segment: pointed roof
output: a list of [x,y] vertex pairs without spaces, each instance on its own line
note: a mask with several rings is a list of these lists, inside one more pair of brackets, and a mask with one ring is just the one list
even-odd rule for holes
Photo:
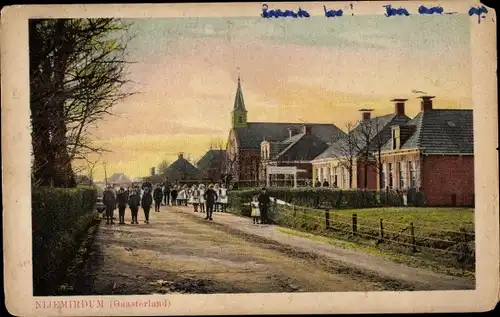
[[245,107],[242,90],[241,87],[240,78],[238,75],[238,83],[237,88],[234,105],[233,111],[247,111]]
[[197,168],[184,158],[182,152],[176,161],[171,164],[165,171],[166,176],[171,179],[193,179],[197,178],[199,174],[199,170]]
[[197,164],[197,168],[202,169],[219,168],[225,165],[226,152],[225,150],[215,149],[210,149],[210,150],[206,152],[204,156],[199,160]]

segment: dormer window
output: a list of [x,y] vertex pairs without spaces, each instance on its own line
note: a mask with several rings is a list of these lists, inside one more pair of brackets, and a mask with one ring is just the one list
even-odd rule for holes
[[238,119],[238,123],[240,123],[240,125],[243,121],[241,116],[239,116]]

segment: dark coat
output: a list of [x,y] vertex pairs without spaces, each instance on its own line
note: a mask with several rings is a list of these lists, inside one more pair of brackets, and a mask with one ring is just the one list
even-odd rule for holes
[[270,202],[270,198],[268,194],[266,193],[261,193],[258,197],[259,206],[266,208],[268,207]]
[[129,206],[132,208],[138,208],[140,206],[141,198],[139,194],[137,193],[133,193],[129,198]]
[[118,208],[119,207],[126,207],[128,199],[128,192],[126,191],[119,191],[117,197]]
[[173,198],[175,199],[178,195],[178,191],[177,189],[173,189],[171,192],[171,194],[172,198]]
[[150,208],[152,204],[153,201],[151,193],[144,193],[142,197],[141,204],[142,207],[145,208]]
[[114,192],[111,190],[105,190],[103,194],[103,204],[108,208],[113,208],[113,210],[116,206],[116,198]]
[[163,197],[163,193],[161,188],[155,188],[154,192],[153,193],[154,200],[159,201],[161,201]]
[[218,197],[218,196],[215,190],[209,188],[204,194],[204,198],[208,205],[209,204],[214,204]]

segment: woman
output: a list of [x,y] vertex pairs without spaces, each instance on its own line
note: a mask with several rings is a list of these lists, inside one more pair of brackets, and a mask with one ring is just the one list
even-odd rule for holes
[[200,195],[200,192],[196,185],[193,185],[191,192],[190,201],[190,202],[193,206],[194,210],[194,212],[198,212],[198,208]]
[[153,202],[153,200],[149,187],[145,187],[144,190],[144,192],[141,201],[141,205],[143,209],[145,217],[145,221],[143,221],[147,224],[149,224],[149,214],[151,206]]
[[219,191],[220,191],[219,197],[219,201],[221,209],[222,212],[226,212],[227,204],[228,204],[227,189],[223,183],[222,186]]
[[180,206],[184,204],[184,201],[186,197],[186,192],[184,188],[181,188],[178,192],[177,200],[177,204]]
[[199,204],[200,212],[205,213],[205,201],[204,197],[205,191],[205,186],[204,184],[200,184],[199,189]]
[[215,184],[213,188],[213,189],[216,193],[218,198],[217,199],[215,203],[215,207],[214,210],[215,212],[219,212],[220,210],[220,189],[219,184]]
[[155,212],[160,212],[160,208],[163,197],[163,190],[160,186],[160,184],[157,184],[155,189],[153,193],[153,197],[155,202]]

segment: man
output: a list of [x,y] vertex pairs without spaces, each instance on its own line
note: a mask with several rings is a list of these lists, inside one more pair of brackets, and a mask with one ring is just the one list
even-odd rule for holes
[[204,218],[208,220],[213,220],[212,217],[214,205],[216,202],[218,198],[218,196],[214,189],[213,190],[213,185],[210,185],[208,189],[204,194],[204,198],[206,202],[206,210],[207,216]]
[[163,197],[163,192],[161,186],[160,188],[160,184],[157,184],[155,189],[153,193],[153,198],[155,202],[155,212],[160,212],[160,208]]
[[141,189],[144,190],[145,188],[149,188],[150,192],[150,194],[153,188],[152,184],[149,180],[145,180],[147,181],[143,182]]
[[105,190],[103,194],[103,203],[106,207],[106,220],[107,220],[106,224],[114,224],[113,219],[113,214],[114,210],[116,207],[116,199],[114,191],[111,187],[112,186],[108,185]]
[[267,224],[268,222],[268,207],[269,209],[270,198],[267,192],[266,188],[262,188],[261,194],[260,194],[258,198],[260,213],[261,219],[261,223],[263,224]]
[[118,192],[117,197],[118,206],[119,214],[119,224],[124,224],[124,217],[128,199],[128,192],[121,186]]
[[129,198],[129,206],[131,210],[132,218],[131,224],[138,224],[137,217],[141,199],[138,188],[133,188],[131,192],[131,194]]
[[322,185],[324,187],[329,187],[329,183],[326,178],[325,180],[324,178],[324,181]]
[[153,198],[149,189],[149,187],[144,188],[144,192],[141,201],[141,205],[143,209],[145,217],[145,221],[143,221],[147,224],[149,224],[149,216],[150,208],[153,202]]
[[178,187],[176,184],[171,191],[171,202],[172,206],[175,206],[177,201],[178,191]]
[[170,203],[170,185],[167,179],[164,183],[164,187],[163,191],[164,197],[164,205],[167,205],[167,207]]
[[315,186],[313,187],[320,187],[321,185],[321,181],[320,183],[319,178],[316,178]]

